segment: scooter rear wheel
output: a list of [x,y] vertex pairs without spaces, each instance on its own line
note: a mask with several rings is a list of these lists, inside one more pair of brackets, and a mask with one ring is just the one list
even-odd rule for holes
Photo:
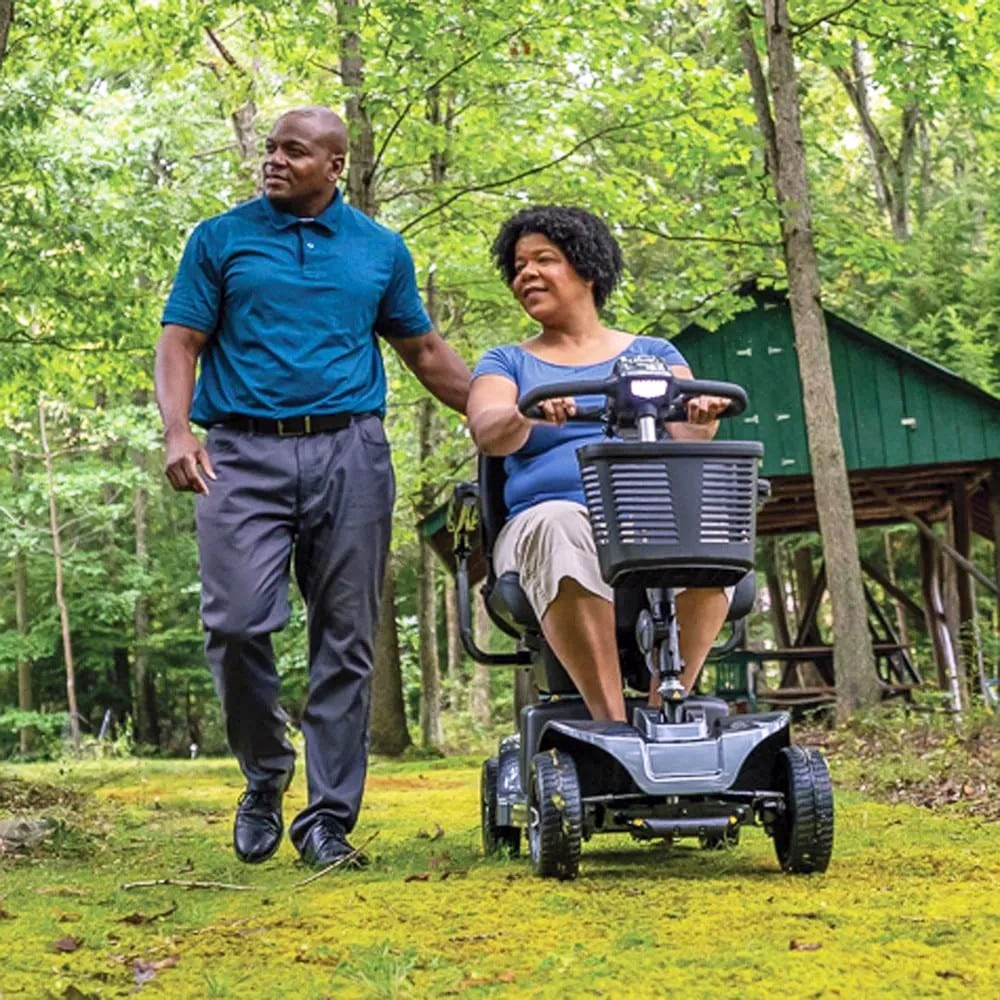
[[576,767],[570,755],[553,750],[537,753],[532,760],[530,782],[530,823],[528,832],[533,870],[537,875],[569,880],[578,875],[582,835],[582,802]]
[[501,856],[505,854],[512,857],[516,856],[520,853],[521,839],[521,831],[519,827],[499,825],[496,820],[497,810],[499,763],[497,758],[493,757],[484,761],[481,774],[481,828],[484,853],[488,856]]

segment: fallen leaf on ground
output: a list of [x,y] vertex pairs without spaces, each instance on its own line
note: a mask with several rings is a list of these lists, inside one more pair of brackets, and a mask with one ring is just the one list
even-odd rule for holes
[[64,953],[70,953],[75,951],[83,944],[82,939],[73,937],[65,937],[52,943],[52,949],[57,952]]
[[430,833],[422,829],[415,835],[419,839],[427,839],[433,841],[440,839],[445,835],[444,829],[437,823],[435,822],[434,831]]
[[822,944],[817,942],[804,942],[793,939],[789,942],[789,950],[796,951],[817,951],[822,948]]
[[136,912],[127,915],[119,919],[117,922],[125,923],[135,925],[141,925],[155,922],[155,921],[166,917],[174,913],[177,908],[176,903],[166,910],[149,915]]
[[133,971],[136,984],[140,987],[154,979],[158,971],[175,966],[179,960],[178,956],[168,956],[162,959],[149,961],[137,960],[133,963]]
[[176,966],[179,961],[179,955],[170,955],[161,959],[149,960],[136,959],[133,966],[136,971],[151,972],[155,972]]
[[943,979],[957,979],[969,986],[972,982],[972,979],[968,976],[953,970],[937,970],[935,973],[936,976]]
[[94,994],[84,992],[74,985],[70,983],[60,995],[65,1000],[93,1000]]

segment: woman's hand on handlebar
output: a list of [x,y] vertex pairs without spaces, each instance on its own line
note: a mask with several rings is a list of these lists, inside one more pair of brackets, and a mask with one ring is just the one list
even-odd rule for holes
[[713,423],[727,411],[731,404],[731,400],[725,397],[708,395],[697,395],[686,401],[687,419],[688,423],[698,425],[705,425]]
[[537,407],[541,421],[561,426],[565,424],[567,420],[575,415],[577,411],[576,403],[574,397],[558,397],[538,402]]

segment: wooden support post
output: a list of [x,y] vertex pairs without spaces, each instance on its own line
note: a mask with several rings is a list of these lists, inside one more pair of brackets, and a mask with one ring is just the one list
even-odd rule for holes
[[765,575],[770,601],[770,610],[776,646],[787,647],[790,643],[790,637],[787,618],[785,588],[779,565],[779,550],[777,538],[772,537],[763,539],[760,547],[762,568]]
[[[807,597],[803,594],[804,604],[793,647],[822,644],[817,621],[817,615],[827,584],[826,564],[822,563],[819,572],[811,582],[811,588]],[[784,667],[780,685],[783,688],[793,687],[793,678],[797,678],[799,687],[805,687],[800,662],[790,661]],[[835,687],[833,661],[826,663],[814,662],[814,668],[824,684]],[[800,579],[800,585],[806,579],[803,575]],[[804,658],[803,663],[808,662],[808,658]],[[809,569],[811,577],[811,563]]]
[[[996,463],[992,468],[988,489],[994,549],[994,576],[1000,583],[1000,463]],[[997,603],[997,610],[996,619],[998,634],[1000,634],[1000,591],[996,593]]]
[[948,555],[959,565],[995,594],[1000,596],[1000,575],[995,579],[990,578],[951,545],[939,538],[923,519],[873,481],[865,480],[866,488],[897,511],[910,522],[914,524],[923,536]]
[[[956,564],[956,575],[958,623],[958,645],[961,652],[961,665],[965,681],[974,674],[976,661],[975,636],[975,605],[973,578],[961,564]],[[962,481],[956,481],[952,488],[952,522],[955,548],[964,559],[971,562],[971,511],[970,498]]]
[[945,616],[940,577],[938,548],[922,533],[920,543],[922,574],[922,587],[928,631],[933,644],[940,688],[950,692],[954,709],[961,712],[963,706],[962,694],[958,679],[958,664]]

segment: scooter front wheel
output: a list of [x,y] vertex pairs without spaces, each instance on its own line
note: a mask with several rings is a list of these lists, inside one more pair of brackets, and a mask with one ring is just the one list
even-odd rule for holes
[[569,880],[578,875],[582,835],[582,804],[578,776],[575,764],[570,756],[554,749],[535,754],[531,765],[529,803],[530,819],[528,833],[533,870],[537,875]]
[[778,786],[785,794],[785,813],[774,823],[773,834],[776,853],[783,870],[791,873],[804,874],[826,871],[831,858],[834,836],[834,804],[832,787],[826,762],[818,751],[793,745],[782,749],[778,758]]

